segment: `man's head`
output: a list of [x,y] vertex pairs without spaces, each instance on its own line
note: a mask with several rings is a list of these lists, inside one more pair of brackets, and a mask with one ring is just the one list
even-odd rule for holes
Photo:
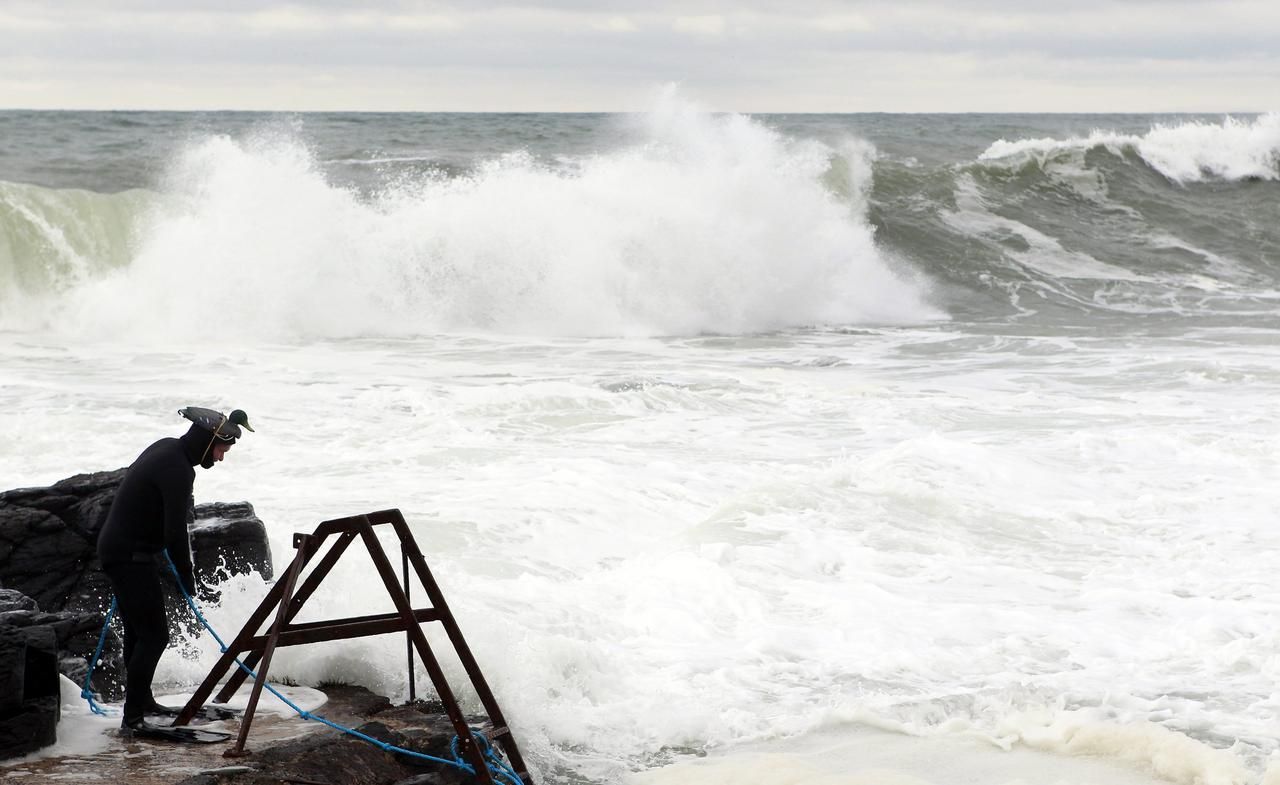
[[198,407],[186,407],[178,412],[193,423],[188,433],[197,435],[204,444],[198,457],[198,464],[207,469],[224,459],[226,453],[242,434],[241,426],[250,431],[254,430],[249,424],[246,413],[242,410],[233,410],[229,418],[214,410]]
[[208,465],[202,462],[202,466],[206,468],[211,468],[213,463],[221,462],[230,448],[232,443],[215,441],[210,446],[208,458],[207,457]]

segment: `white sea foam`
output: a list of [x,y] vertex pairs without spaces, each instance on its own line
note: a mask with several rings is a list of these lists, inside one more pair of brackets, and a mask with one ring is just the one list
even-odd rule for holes
[[[1226,769],[1220,748],[1257,778],[1273,749],[1280,642],[1274,623],[1275,492],[1267,477],[1280,456],[1266,402],[1279,385],[1264,347],[1207,340],[1133,345],[1132,339],[963,333],[949,328],[696,340],[436,338],[214,349],[200,354],[97,345],[4,345],[0,407],[23,412],[23,438],[0,443],[0,472],[6,487],[47,483],[78,470],[124,465],[153,437],[174,431],[178,406],[218,398],[252,412],[257,430],[196,484],[199,501],[250,499],[269,526],[278,568],[291,556],[290,535],[329,517],[394,506],[404,509],[486,675],[530,756],[542,770],[560,766],[607,781],[691,749],[730,752],[772,739],[800,739],[870,718],[922,738],[965,736],[1009,745],[1114,756],[1142,747],[1132,766],[1172,756],[1174,780]],[[334,678],[405,697],[403,636],[278,651],[272,674],[308,685]],[[351,555],[307,606],[306,620],[377,613],[389,607],[364,558]],[[251,576],[230,580],[206,615],[223,636],[233,636],[267,589]],[[163,684],[198,683],[219,655],[214,642],[205,637],[167,652],[158,677]],[[464,699],[475,700],[443,644],[445,670]],[[903,756],[880,767],[929,781]],[[104,430],[137,438],[85,439]]]
[[998,745],[975,735],[921,736],[889,733],[868,725],[856,725],[792,739],[775,741],[714,753],[703,759],[657,768],[627,778],[638,785],[661,785],[692,782],[701,785],[774,785],[781,783],[819,783],[826,785],[1019,785],[1048,782],[1058,785],[1246,785],[1248,776],[1229,752],[1213,749],[1155,727],[1078,726],[1065,742],[1054,735],[1053,741]]
[[[1019,747],[1055,728],[1063,753],[1080,704],[1103,735],[1147,723],[1164,727],[1151,758],[1176,739],[1240,740],[1233,755],[1257,773],[1274,744],[1280,639],[1270,620],[1278,601],[1270,554],[1277,546],[1268,468],[1280,458],[1265,403],[1278,384],[1261,349],[1196,342],[1131,347],[1130,340],[971,335],[947,329],[689,341],[465,338],[248,348],[202,355],[100,347],[7,350],[5,368],[28,382],[0,402],[24,413],[23,448],[0,446],[0,474],[34,485],[82,468],[121,466],[167,421],[155,417],[214,389],[262,419],[227,462],[198,478],[199,500],[251,499],[270,527],[278,566],[292,553],[288,536],[331,516],[402,506],[506,712],[535,759],[612,779],[628,767],[654,764],[663,749],[719,749],[818,732],[855,718],[880,717],[909,734],[979,736]],[[404,697],[404,638],[388,637],[279,651],[272,672],[305,684],[338,678]],[[369,583],[367,559],[351,557],[307,607],[308,620],[386,611],[385,591]],[[224,636],[233,635],[267,589],[245,577],[228,583],[208,617]],[[218,657],[212,640],[167,653],[159,676],[165,683],[196,683]],[[80,437],[104,429],[138,433],[138,444]],[[446,656],[445,670],[461,685],[460,668]]]
[[1200,121],[1189,121],[1173,125],[1155,124],[1146,134],[1136,135],[1096,129],[1089,136],[1064,139],[1043,138],[993,142],[978,158],[984,161],[1017,161],[1021,159],[1035,159],[1043,165],[1062,154],[1100,147],[1122,156],[1127,151],[1136,152],[1146,163],[1170,179],[1180,183],[1200,182],[1213,179],[1238,180],[1254,178],[1266,180],[1280,180],[1280,113],[1272,112],[1245,121],[1227,117],[1217,124]]
[[[207,138],[186,148],[166,177],[164,202],[139,230],[135,257],[127,269],[75,289],[53,319],[75,334],[131,337],[201,335],[216,321],[221,333],[256,338],[424,334],[457,329],[519,333],[592,335],[738,333],[817,323],[904,322],[938,317],[904,267],[892,265],[874,244],[863,203],[838,199],[821,183],[835,153],[819,143],[790,141],[743,115],[712,116],[672,99],[643,117],[645,144],[584,159],[573,174],[546,165],[517,151],[485,162],[474,175],[459,179],[425,176],[399,183],[368,199],[329,184],[307,148],[291,132],[267,131],[252,139]],[[859,201],[870,171],[860,158],[871,151],[849,147],[844,152]]]
[[1251,779],[1247,770],[1229,750],[1215,748],[1155,724],[1143,722],[1124,724],[1096,720],[1094,711],[1062,711],[1043,727],[1019,727],[1017,718],[1006,718],[1004,730],[1013,733],[1019,741],[1037,749],[1074,755],[1087,755],[1127,761],[1140,766],[1164,780],[1182,785],[1246,785]]

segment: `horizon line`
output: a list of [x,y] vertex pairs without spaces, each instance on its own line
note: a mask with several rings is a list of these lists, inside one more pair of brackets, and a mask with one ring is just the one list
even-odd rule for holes
[[[645,114],[648,110],[583,110],[423,109],[286,109],[204,108],[132,108],[34,107],[2,106],[0,112],[12,112],[147,113],[195,114],[204,113],[275,114],[404,114],[540,115],[551,114],[576,115],[604,115]],[[710,114],[773,115],[1171,115],[1268,114],[1280,111],[1274,108],[1265,110],[1253,109],[1175,109],[1153,110],[1053,110],[1039,111],[1017,110],[763,110],[707,109]]]

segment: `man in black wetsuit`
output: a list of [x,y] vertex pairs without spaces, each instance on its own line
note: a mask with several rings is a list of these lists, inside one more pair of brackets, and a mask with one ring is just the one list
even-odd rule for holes
[[161,439],[144,450],[128,470],[118,489],[96,544],[100,561],[112,584],[124,628],[124,655],[126,670],[126,694],[121,728],[138,731],[150,727],[144,721],[145,715],[172,712],[157,704],[150,688],[156,668],[169,641],[168,623],[159,574],[160,565],[167,568],[160,551],[167,550],[187,594],[195,595],[196,586],[188,538],[188,525],[194,518],[193,484],[196,464],[208,470],[221,460],[242,433],[240,425],[252,431],[244,411],[234,410],[229,419],[216,411],[191,406],[179,412],[193,423],[182,437]]

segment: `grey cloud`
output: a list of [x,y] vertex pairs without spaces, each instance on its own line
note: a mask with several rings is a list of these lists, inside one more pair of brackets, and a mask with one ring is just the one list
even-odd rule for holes
[[[692,64],[723,58],[803,59],[812,51],[950,52],[983,53],[1030,52],[1061,58],[1120,57],[1171,59],[1270,53],[1280,33],[1280,13],[1254,19],[1247,28],[1114,25],[1103,19],[1070,30],[1062,25],[1061,3],[1055,25],[1019,23],[1028,11],[1024,5],[1009,27],[962,24],[975,7],[999,8],[1001,3],[990,0],[926,23],[891,12],[887,17],[869,16],[866,29],[825,29],[814,22],[824,17],[796,13],[752,18],[740,9],[727,17],[724,35],[688,35],[674,29],[674,18],[648,12],[635,15],[633,30],[611,32],[599,28],[600,14],[577,15],[575,25],[536,16],[553,8],[568,9],[581,4],[566,2],[507,10],[509,14],[470,12],[437,17],[458,25],[431,27],[436,17],[425,17],[425,26],[402,28],[390,16],[382,26],[375,15],[367,26],[322,25],[326,12],[370,14],[341,2],[319,3],[280,12],[287,16],[267,17],[186,7],[182,13],[162,2],[133,2],[132,9],[154,11],[156,17],[116,18],[108,35],[92,11],[53,30],[0,31],[0,45],[12,55],[107,61],[281,63],[328,65],[422,65],[485,63],[494,56],[504,63],[558,62],[566,58],[593,65],[597,56],[639,57],[673,57]],[[439,6],[382,2],[374,6],[385,11],[439,10]],[[826,12],[876,6],[860,3],[816,3],[811,7]],[[258,13],[286,7],[271,4],[240,2],[238,6]],[[1079,5],[1071,6],[1073,20],[1088,19]],[[186,28],[174,30],[173,19],[189,18]],[[296,12],[306,24],[292,24]],[[693,11],[717,4],[698,4]]]
[[243,0],[129,0],[105,6],[85,0],[70,0],[54,5],[25,4],[0,10],[0,59],[33,75],[96,71],[105,79],[163,78],[170,69],[216,77],[221,69],[293,69],[354,79],[370,69],[401,69],[418,75],[467,71],[500,81],[503,72],[550,83],[677,81],[747,90],[785,82],[830,83],[849,79],[854,66],[873,69],[875,78],[922,78],[918,62],[932,58],[966,58],[978,72],[993,73],[1013,57],[1065,75],[1104,65],[1159,62],[1276,61],[1274,41],[1280,40],[1280,5],[1259,0],[1224,2],[1176,0],[1159,4],[1110,0],[1047,1],[975,0],[964,4],[812,1],[658,2],[568,0],[534,3],[489,2],[458,3],[328,0],[292,4]]

